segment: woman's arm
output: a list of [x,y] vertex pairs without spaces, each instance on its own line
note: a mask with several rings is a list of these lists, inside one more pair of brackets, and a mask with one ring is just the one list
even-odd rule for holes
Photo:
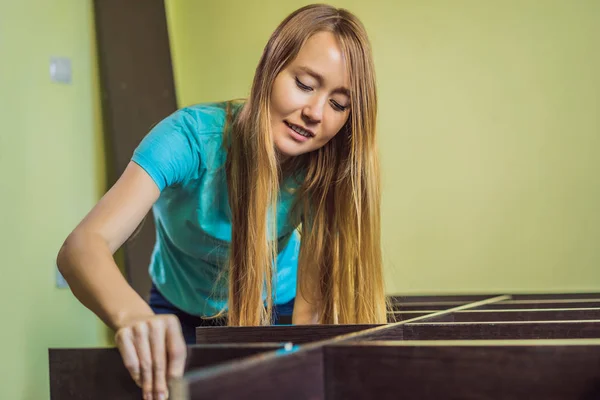
[[118,329],[129,321],[154,314],[149,306],[128,284],[119,270],[113,258],[114,253],[132,233],[141,222],[159,196],[159,190],[149,176],[136,164],[130,163],[120,178],[66,239],[58,254],[57,265],[77,298],[113,329]]
[[150,176],[136,164],[131,161],[121,177],[66,239],[57,256],[57,265],[77,299],[117,332],[116,341],[126,366],[135,381],[148,394],[154,393],[156,397],[167,390],[166,376],[179,376],[183,373],[186,349],[178,319],[173,316],[156,316],[150,307],[129,285],[119,270],[113,258],[114,252],[127,240],[161,194],[159,189]]
[[294,302],[294,306],[292,318],[292,324],[297,325],[303,325],[318,324],[318,313],[314,305],[309,303],[298,291]]
[[[292,324],[296,325],[313,324],[319,324],[317,290],[318,280],[316,276],[306,275],[306,271],[299,270],[298,274],[296,294],[292,318]],[[302,285],[301,279],[307,279],[307,285]],[[305,293],[303,288],[307,288],[311,289],[311,293]],[[299,263],[298,268],[302,268]]]

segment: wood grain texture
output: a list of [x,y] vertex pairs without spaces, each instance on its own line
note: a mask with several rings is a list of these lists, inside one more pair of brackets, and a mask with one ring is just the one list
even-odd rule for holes
[[568,309],[587,308],[600,308],[600,301],[576,301],[552,302],[554,301],[546,302],[536,302],[506,301],[493,304],[489,304],[476,308],[478,309],[491,310],[514,309],[557,309],[564,308]]
[[431,314],[429,311],[425,312],[402,311],[401,311],[395,311],[397,312],[389,313],[388,316],[388,323],[390,323],[404,321],[419,317],[420,317]]
[[[129,162],[137,145],[155,124],[176,110],[177,106],[164,1],[128,0],[94,0],[94,10],[103,118],[103,128],[107,145],[108,185],[112,185],[122,173]],[[137,236],[123,245],[127,280],[142,298],[147,298],[151,284],[148,272],[148,266],[155,239],[154,221],[150,212]]]
[[463,295],[459,294],[453,295],[388,295],[389,298],[393,304],[406,303],[418,303],[443,302],[466,303],[484,300],[491,297],[495,297],[503,293],[499,293],[497,294],[483,294]]
[[409,323],[405,325],[392,326],[388,329],[384,329],[355,338],[355,340],[471,340],[494,339],[572,339],[595,338],[600,337],[600,322],[582,321],[569,321],[525,322],[466,323]]
[[563,400],[568,399],[588,400],[600,398],[600,346],[523,346],[409,346],[349,344],[326,346],[324,350],[326,397],[330,400],[347,400],[373,398],[382,399],[424,400],[433,399],[495,399]]
[[430,313],[438,311],[446,310],[451,308],[464,305],[469,304],[468,302],[450,302],[446,303],[417,303],[413,304],[407,303],[393,304],[393,312],[409,312],[407,311],[415,312]]
[[[116,348],[92,348],[88,349],[49,349],[50,396],[54,400],[76,400],[137,399],[141,398],[141,392],[130,377]],[[196,345],[188,347],[188,356],[186,360],[186,370],[192,370],[265,352],[271,352],[282,347],[279,344],[257,344],[221,346],[200,346]]]
[[[516,299],[512,296],[489,297],[451,307],[454,300],[437,300],[435,305],[447,307],[444,312],[422,314],[416,321],[411,318],[384,325],[330,325],[251,327],[203,327],[197,329],[198,339],[206,344],[191,347],[185,378],[174,382],[172,399],[253,399],[258,398],[309,399],[396,398],[401,394],[403,398],[507,399],[512,398],[542,399],[571,398],[584,399],[599,398],[600,339],[600,320],[596,318],[599,310],[577,306],[592,305],[597,301],[587,294],[580,298],[543,298],[533,297]],[[64,350],[50,352],[51,378],[51,393],[61,399],[134,398],[140,394],[123,367],[117,350],[103,349],[100,353],[70,354]],[[279,347],[289,341],[298,345],[287,348]],[[500,305],[500,310],[484,310],[491,305]],[[402,317],[415,315],[409,312],[399,312]],[[558,304],[566,307],[559,309],[548,308]],[[428,305],[414,301],[411,305]],[[335,347],[337,353],[326,353]],[[500,311],[511,305],[516,308]],[[434,318],[453,320],[443,322]]]
[[183,379],[173,383],[172,388],[173,399],[178,400],[215,400],[226,399],[247,400],[266,399],[305,400],[325,400],[322,346],[307,350],[299,351],[295,349],[277,354],[258,356],[205,371],[187,374]]
[[586,292],[580,292],[578,293],[548,293],[526,294],[512,294],[511,296],[513,300],[541,300],[580,299],[600,299],[600,293]]
[[297,344],[313,342],[332,338],[339,335],[365,330],[379,325],[285,325],[283,326],[247,327],[200,327],[196,328],[196,343],[201,344],[224,343],[251,343],[262,342],[285,343],[289,342]]
[[428,322],[487,322],[512,321],[553,321],[576,320],[600,320],[600,308],[595,309],[556,310],[524,311],[520,310],[498,311],[462,311],[431,318],[426,320]]

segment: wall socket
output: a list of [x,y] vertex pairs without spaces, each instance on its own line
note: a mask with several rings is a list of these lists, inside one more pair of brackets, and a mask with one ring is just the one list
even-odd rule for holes
[[57,83],[70,84],[72,80],[72,76],[71,59],[64,57],[51,57],[49,69],[50,75],[52,81]]

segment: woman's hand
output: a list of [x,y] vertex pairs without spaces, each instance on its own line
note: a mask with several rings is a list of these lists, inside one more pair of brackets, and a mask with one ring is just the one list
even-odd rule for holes
[[138,386],[142,388],[144,400],[165,400],[168,396],[168,390],[167,383],[169,379],[182,376],[184,371],[186,355],[186,347],[178,318],[173,315],[154,315],[130,323],[117,330],[115,340],[125,365],[131,376]]

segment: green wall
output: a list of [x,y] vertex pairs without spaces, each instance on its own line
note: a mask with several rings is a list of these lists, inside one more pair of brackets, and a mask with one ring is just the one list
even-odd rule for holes
[[[49,347],[76,347],[105,345],[104,325],[77,301],[68,289],[60,289],[55,287],[55,258],[63,239],[99,198],[104,187],[103,143],[100,128],[93,35],[91,1],[73,0],[20,0],[0,2],[0,119],[2,126],[0,133],[0,247],[2,255],[0,290],[2,317],[0,332],[0,399],[26,399],[37,400],[49,398],[48,364],[47,353]],[[74,78],[71,85],[61,85],[50,82],[49,62],[52,55],[71,57]]]
[[[579,291],[600,291],[600,178],[600,54],[598,50],[600,2],[593,0],[564,1],[560,0],[457,1],[437,0],[336,1],[331,4],[349,8],[363,20],[370,34],[375,54],[381,103],[379,123],[384,179],[383,232],[388,291],[405,293]],[[272,0],[257,2],[238,0],[212,2],[189,0],[167,0],[177,88],[180,106],[247,95],[257,61],[270,33],[289,12],[309,2]]]
[[[572,291],[600,290],[599,249],[600,158],[600,56],[598,50],[600,3],[594,0],[560,1],[503,1],[339,1],[332,4],[350,8],[364,20],[374,45],[381,101],[380,136],[384,174],[383,229],[388,291],[408,293],[437,292]],[[0,355],[0,399],[48,399],[47,347],[79,347],[108,345],[105,327],[73,297],[69,290],[54,287],[56,253],[65,236],[101,196],[105,188],[104,166],[91,0],[24,0],[0,2],[0,120],[3,126],[0,135],[0,246],[3,256],[0,302],[3,306]],[[195,0],[167,0],[176,81],[180,105],[245,96],[261,51],[270,33],[283,17],[306,1],[202,2]],[[51,55],[69,56],[74,64],[72,85],[51,84],[47,71]]]

